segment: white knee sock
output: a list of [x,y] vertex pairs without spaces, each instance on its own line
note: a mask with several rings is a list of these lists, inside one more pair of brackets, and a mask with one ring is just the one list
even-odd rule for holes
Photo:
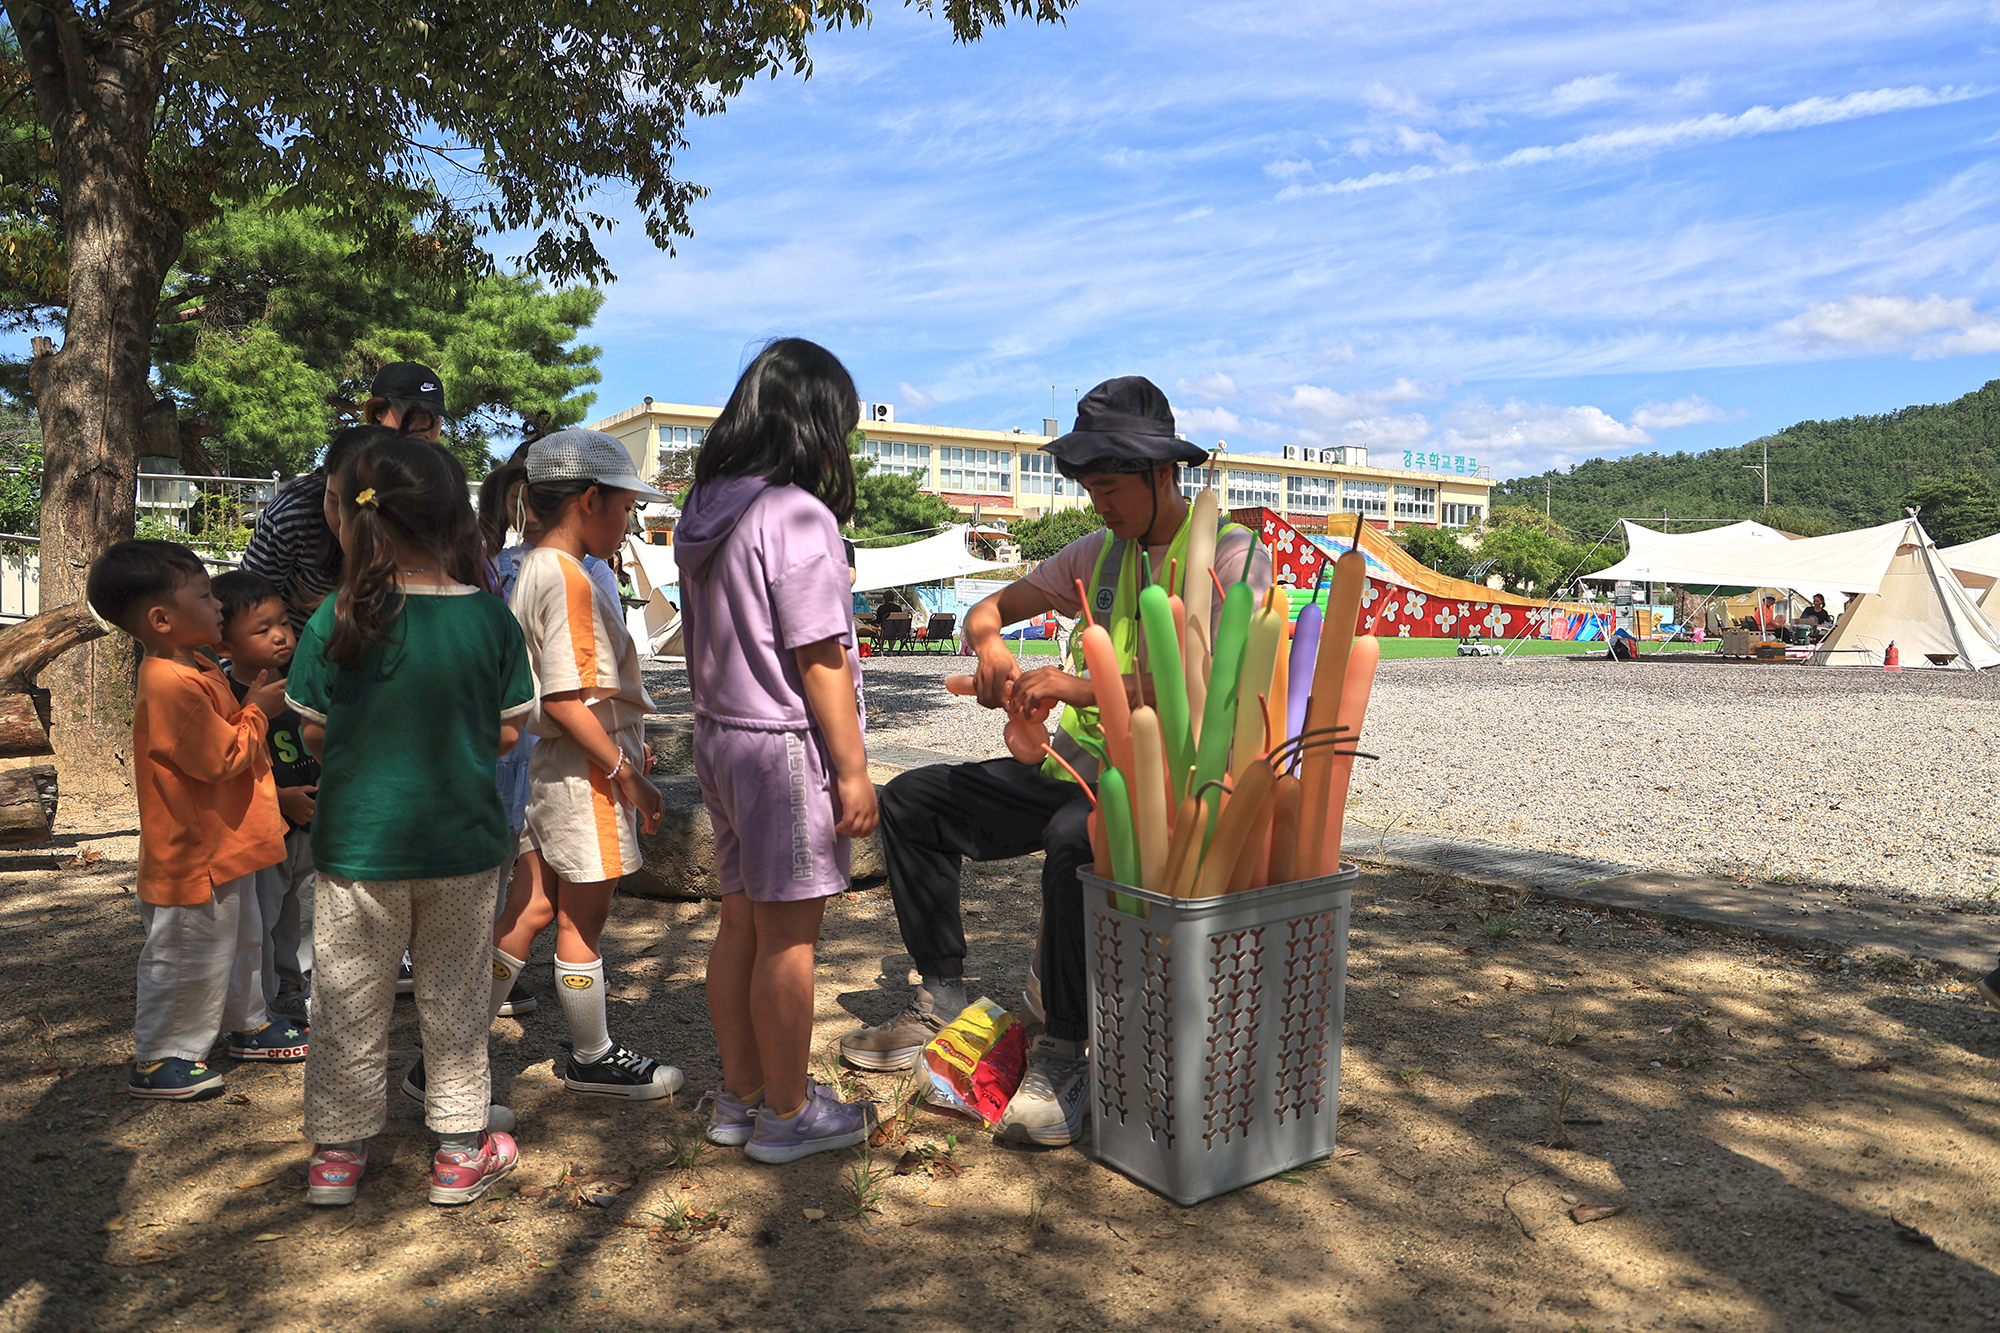
[[526,960],[513,958],[495,945],[493,952],[492,987],[491,991],[489,1017],[497,1019],[502,1005],[526,964]]
[[570,1032],[575,1058],[581,1063],[594,1063],[610,1051],[612,1044],[608,1031],[603,962],[600,957],[583,964],[569,963],[558,958],[554,964],[560,1004]]

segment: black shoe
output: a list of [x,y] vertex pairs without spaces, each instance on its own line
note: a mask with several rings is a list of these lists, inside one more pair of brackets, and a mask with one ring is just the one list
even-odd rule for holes
[[400,964],[396,984],[396,994],[401,995],[413,994],[414,988],[413,969],[410,953],[406,950]]
[[516,1017],[532,1013],[538,1008],[538,999],[523,986],[518,979],[513,982],[511,989],[499,1008],[499,1015]]
[[401,1086],[403,1093],[420,1104],[427,1104],[427,1077],[423,1059],[421,1055],[407,1072]]
[[651,1100],[668,1096],[685,1085],[681,1070],[636,1053],[614,1042],[609,1052],[599,1060],[589,1063],[580,1062],[571,1050],[564,1074],[565,1087],[575,1091],[635,1100]]
[[1983,1000],[2000,1009],[2000,968],[1997,968],[1975,983],[1975,988]]

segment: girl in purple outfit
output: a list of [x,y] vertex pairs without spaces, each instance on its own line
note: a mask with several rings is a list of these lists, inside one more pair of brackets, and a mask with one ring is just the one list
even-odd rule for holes
[[695,711],[694,760],[714,829],[722,915],[707,971],[707,996],[723,1069],[722,1087],[710,1093],[709,1139],[774,1164],[862,1143],[876,1124],[873,1106],[846,1103],[807,1076],[814,1007],[813,964],[825,900],[849,885],[850,839],[874,831],[878,811],[863,744],[850,582],[838,526],[853,516],[855,486],[847,441],[860,419],[858,396],[848,372],[830,352],[803,339],[772,342],[747,368],[701,448],[675,537],[689,678]]

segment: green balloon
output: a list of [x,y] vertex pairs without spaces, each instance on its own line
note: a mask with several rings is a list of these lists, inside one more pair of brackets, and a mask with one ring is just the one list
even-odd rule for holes
[[1135,887],[1140,885],[1140,861],[1128,786],[1116,768],[1106,764],[1100,773],[1098,790],[1099,810],[1104,823],[1113,863],[1113,876],[1119,883]]
[[1161,730],[1171,800],[1176,804],[1186,795],[1189,770],[1193,762],[1190,743],[1189,708],[1182,656],[1168,593],[1158,585],[1148,585],[1139,594],[1139,610]]
[[[1213,661],[1194,772],[1195,790],[1224,776],[1228,766],[1238,704],[1239,683],[1255,598],[1247,582],[1240,580],[1226,591],[1223,613],[1214,633]],[[1217,814],[1211,810],[1204,839],[1214,831]]]

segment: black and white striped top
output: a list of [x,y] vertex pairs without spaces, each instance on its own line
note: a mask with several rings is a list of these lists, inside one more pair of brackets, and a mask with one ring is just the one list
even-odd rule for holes
[[302,631],[312,611],[299,609],[301,603],[314,603],[338,588],[341,552],[325,521],[323,511],[325,477],[311,473],[286,485],[261,515],[242,559],[242,568],[268,579],[286,601],[294,630]]

